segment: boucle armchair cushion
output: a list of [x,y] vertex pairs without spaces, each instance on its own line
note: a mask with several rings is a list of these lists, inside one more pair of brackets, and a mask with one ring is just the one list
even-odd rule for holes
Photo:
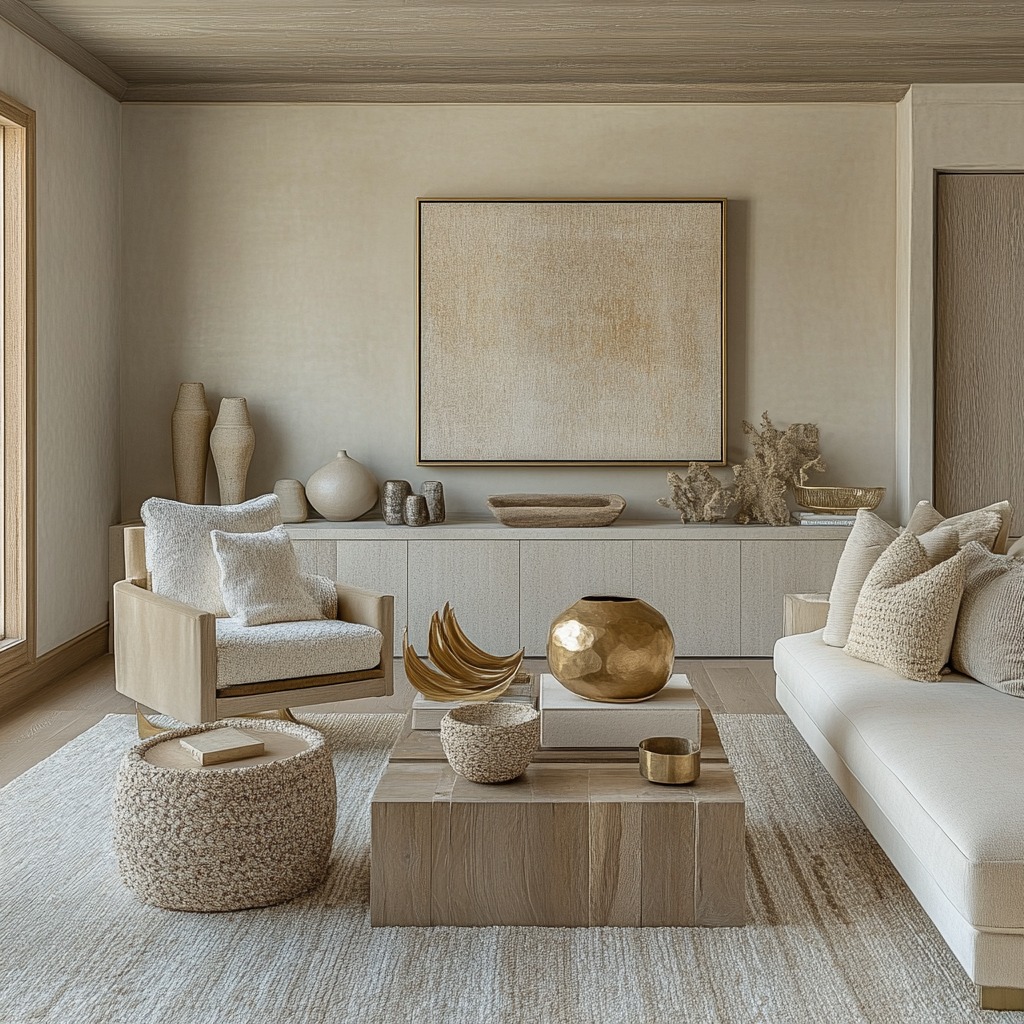
[[334,619],[338,617],[338,594],[337,585],[327,577],[312,574],[302,573],[301,578],[304,585],[319,607],[323,618]]
[[216,506],[187,504],[161,498],[150,498],[142,505],[141,514],[146,527],[145,540],[147,567],[151,575],[153,592],[220,616],[228,615],[221,593],[219,568],[209,534],[214,529],[226,532],[262,532],[281,524],[280,502],[276,495],[268,494],[237,505]]
[[965,577],[965,553],[962,548],[957,554],[933,567],[920,540],[908,530],[894,540],[879,557],[866,579],[856,606],[845,651],[855,658],[884,666],[906,678],[924,681],[938,681],[943,667],[949,659]]
[[[860,509],[838,564],[830,594],[827,621],[823,634],[823,641],[831,646],[843,647],[847,642],[855,608],[865,580],[879,557],[900,534],[899,530],[893,527],[868,510]],[[920,539],[931,564],[935,565],[951,556],[965,543],[958,531],[944,526],[924,533]],[[992,531],[997,527],[998,517],[995,513],[975,514],[983,525]],[[970,531],[969,539],[973,539],[974,533]],[[973,519],[969,525],[977,525]]]
[[220,569],[220,585],[225,606],[232,618],[247,626],[325,618],[319,604],[310,593],[301,576],[291,539],[282,525],[261,533],[234,533],[212,530],[211,537],[214,553]]
[[1024,561],[991,553],[979,544],[971,544],[965,550],[966,578],[952,649],[952,665],[956,670],[1013,696],[1024,697]]
[[311,676],[367,671],[378,666],[381,660],[382,634],[371,626],[337,620],[325,620],[279,623],[248,627],[231,618],[223,618],[216,621],[217,667],[217,690],[244,684]]

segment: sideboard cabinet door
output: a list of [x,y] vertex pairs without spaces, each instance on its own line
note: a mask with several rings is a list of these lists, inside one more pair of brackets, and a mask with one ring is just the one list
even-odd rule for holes
[[545,657],[550,624],[556,616],[583,596],[594,595],[610,595],[631,596],[632,541],[598,540],[534,541],[524,540],[520,542],[520,646],[525,646],[528,657]]
[[735,657],[740,645],[740,541],[661,540],[633,542],[633,594],[652,605],[665,615],[674,633],[677,657]]
[[494,654],[509,654],[519,649],[519,542],[482,540],[459,541],[409,540],[409,585],[408,608],[409,637],[420,655],[426,655],[426,638],[431,614],[450,602],[463,629],[475,644]]
[[838,562],[845,545],[845,540],[818,540],[802,538],[798,541],[741,541],[741,657],[771,657],[775,643],[784,633],[784,598],[787,593],[827,593],[831,588]]
[[336,542],[337,582],[393,595],[395,620],[394,655],[400,657],[402,650],[402,630],[408,619],[408,585],[407,542],[403,540],[386,541],[342,540]]

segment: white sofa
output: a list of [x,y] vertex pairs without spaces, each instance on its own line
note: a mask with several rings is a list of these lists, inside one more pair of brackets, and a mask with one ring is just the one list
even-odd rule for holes
[[882,667],[854,659],[840,649],[824,645],[819,631],[783,637],[774,650],[778,700],[909,886],[977,987],[981,1006],[993,1009],[1024,1009],[1024,701],[954,673],[938,683],[911,682]]

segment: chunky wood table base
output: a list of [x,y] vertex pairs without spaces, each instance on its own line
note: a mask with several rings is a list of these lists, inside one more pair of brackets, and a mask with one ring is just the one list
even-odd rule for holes
[[371,918],[372,925],[711,926],[742,925],[745,919],[744,801],[728,763],[704,764],[699,782],[691,786],[660,786],[644,781],[634,763],[533,763],[519,780],[502,785],[476,785],[456,775],[445,762],[391,762],[372,799]]

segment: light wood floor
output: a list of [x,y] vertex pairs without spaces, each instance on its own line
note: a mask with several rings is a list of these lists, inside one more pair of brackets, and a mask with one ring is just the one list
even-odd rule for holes
[[[113,657],[103,655],[0,716],[0,787],[111,713],[134,713],[134,703],[115,691]],[[701,704],[714,713],[783,713],[774,696],[775,677],[770,659],[677,660],[676,671],[687,674]],[[405,711],[410,707],[414,692],[406,680],[400,659],[395,664],[395,692],[394,696],[312,706],[306,711],[377,713]],[[529,659],[525,666],[536,672],[546,670],[543,659]]]

